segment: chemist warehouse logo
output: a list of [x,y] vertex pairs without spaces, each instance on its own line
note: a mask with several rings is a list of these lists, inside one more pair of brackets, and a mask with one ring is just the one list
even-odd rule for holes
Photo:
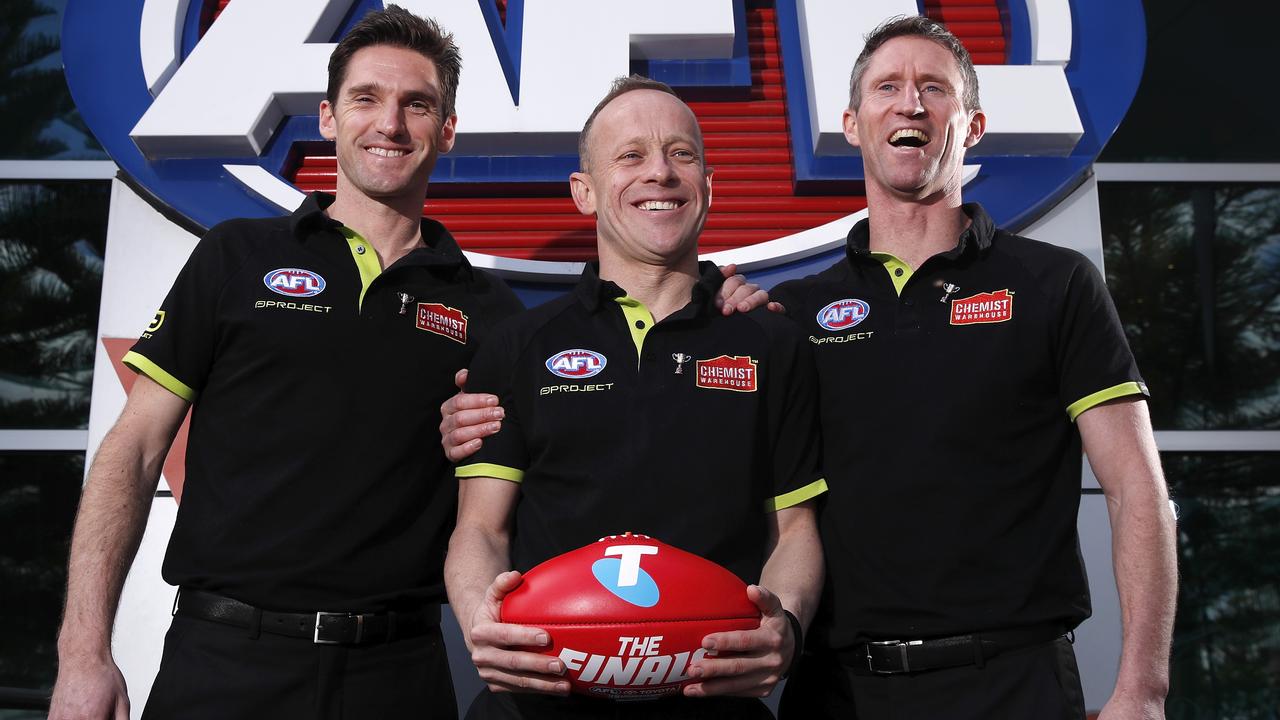
[[[707,258],[752,269],[782,264],[782,279],[787,263],[818,255],[836,258],[848,228],[865,213],[865,199],[847,192],[861,180],[861,166],[842,137],[840,117],[857,39],[884,18],[868,4],[834,0],[785,0],[741,11],[733,0],[557,0],[556,4],[508,0],[501,14],[493,0],[402,0],[409,10],[434,17],[455,34],[467,66],[457,101],[459,135],[454,150],[435,166],[428,212],[451,228],[475,264],[524,278],[566,279],[594,254],[594,230],[567,199],[566,178],[576,168],[575,135],[612,78],[636,68],[673,85],[693,101],[716,173],[716,199],[699,246]],[[308,191],[334,186],[333,148],[319,137],[315,115],[325,88],[327,59],[335,42],[378,0],[229,1],[221,11],[218,0],[68,0],[62,38],[66,74],[79,111],[125,175],[169,210],[204,228],[231,217],[286,214]],[[989,124],[986,138],[968,153],[966,198],[983,202],[998,223],[1016,230],[1041,214],[1078,182],[1127,110],[1142,72],[1143,43],[1131,39],[1144,28],[1140,0],[1072,0],[1069,4],[1011,0],[985,21],[953,25],[974,51]]]

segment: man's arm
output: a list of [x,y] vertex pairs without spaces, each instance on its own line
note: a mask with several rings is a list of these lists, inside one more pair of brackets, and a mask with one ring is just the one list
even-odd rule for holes
[[452,462],[458,463],[479,451],[483,438],[499,432],[505,413],[496,395],[481,393],[466,393],[464,390],[469,370],[461,369],[455,375],[455,383],[460,391],[441,405],[442,421],[440,427],[441,440],[446,457]]
[[509,549],[510,529],[519,488],[515,482],[489,477],[472,477],[460,480],[457,524],[450,541],[445,567],[448,596],[480,676],[492,691],[537,692],[564,695],[569,692],[569,683],[562,677],[565,667],[559,659],[535,653],[508,649],[514,647],[546,646],[551,642],[547,632],[539,628],[500,623],[500,611],[502,599],[520,584],[520,573],[510,571]]
[[1169,654],[1177,590],[1175,524],[1145,401],[1125,399],[1099,405],[1082,413],[1077,419],[1087,457],[1106,498],[1112,530],[1113,562],[1120,602],[1122,625],[1122,652],[1115,691],[1101,712],[1100,720],[1163,718],[1169,682]]
[[718,295],[715,299],[715,303],[724,316],[732,315],[735,311],[744,313],[767,304],[774,305],[769,303],[769,294],[754,283],[749,283],[744,276],[737,274],[737,268],[735,264],[729,264],[720,268],[725,280]]
[[53,720],[76,718],[129,718],[129,705],[124,681],[111,655],[112,628],[124,580],[140,542],[165,456],[190,404],[145,376],[140,374],[116,424],[105,437],[93,461],[83,492],[74,528],[68,570],[68,587],[63,621],[58,640],[59,668],[49,717]]
[[788,670],[793,657],[802,650],[783,611],[794,614],[803,628],[807,627],[815,611],[823,580],[823,556],[815,518],[814,499],[802,503],[770,513],[769,544],[759,586],[749,586],[748,595],[762,612],[761,626],[756,630],[715,633],[704,638],[703,647],[717,652],[717,657],[707,657],[694,666],[695,675],[704,681],[686,687],[685,694],[691,696],[724,695],[763,697],[769,695]]

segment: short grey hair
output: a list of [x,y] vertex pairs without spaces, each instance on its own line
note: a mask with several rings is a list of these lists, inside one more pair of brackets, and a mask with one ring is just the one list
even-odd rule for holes
[[855,62],[850,78],[849,91],[850,97],[849,108],[856,111],[861,103],[861,81],[874,53],[889,40],[900,37],[920,37],[937,43],[949,51],[955,59],[962,76],[964,85],[962,99],[966,110],[971,112],[980,110],[978,79],[970,54],[961,41],[942,24],[929,18],[918,16],[897,16],[882,23],[865,37],[865,46]]

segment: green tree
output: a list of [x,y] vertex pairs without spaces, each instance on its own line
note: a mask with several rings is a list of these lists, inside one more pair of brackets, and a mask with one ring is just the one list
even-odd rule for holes
[[109,186],[105,183],[64,182],[0,185],[0,389],[0,419],[0,427],[82,427],[86,425],[95,348]]

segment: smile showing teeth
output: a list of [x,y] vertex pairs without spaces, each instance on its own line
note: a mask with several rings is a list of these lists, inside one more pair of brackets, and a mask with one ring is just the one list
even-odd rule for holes
[[392,158],[404,156],[406,152],[402,150],[393,150],[377,147],[367,147],[366,151],[379,156]]
[[922,131],[917,129],[901,129],[894,132],[888,142],[896,147],[920,147],[928,143],[930,139],[928,135]]
[[674,210],[679,207],[679,203],[675,201],[664,201],[652,200],[639,203],[637,207],[642,210],[652,211],[665,210]]

